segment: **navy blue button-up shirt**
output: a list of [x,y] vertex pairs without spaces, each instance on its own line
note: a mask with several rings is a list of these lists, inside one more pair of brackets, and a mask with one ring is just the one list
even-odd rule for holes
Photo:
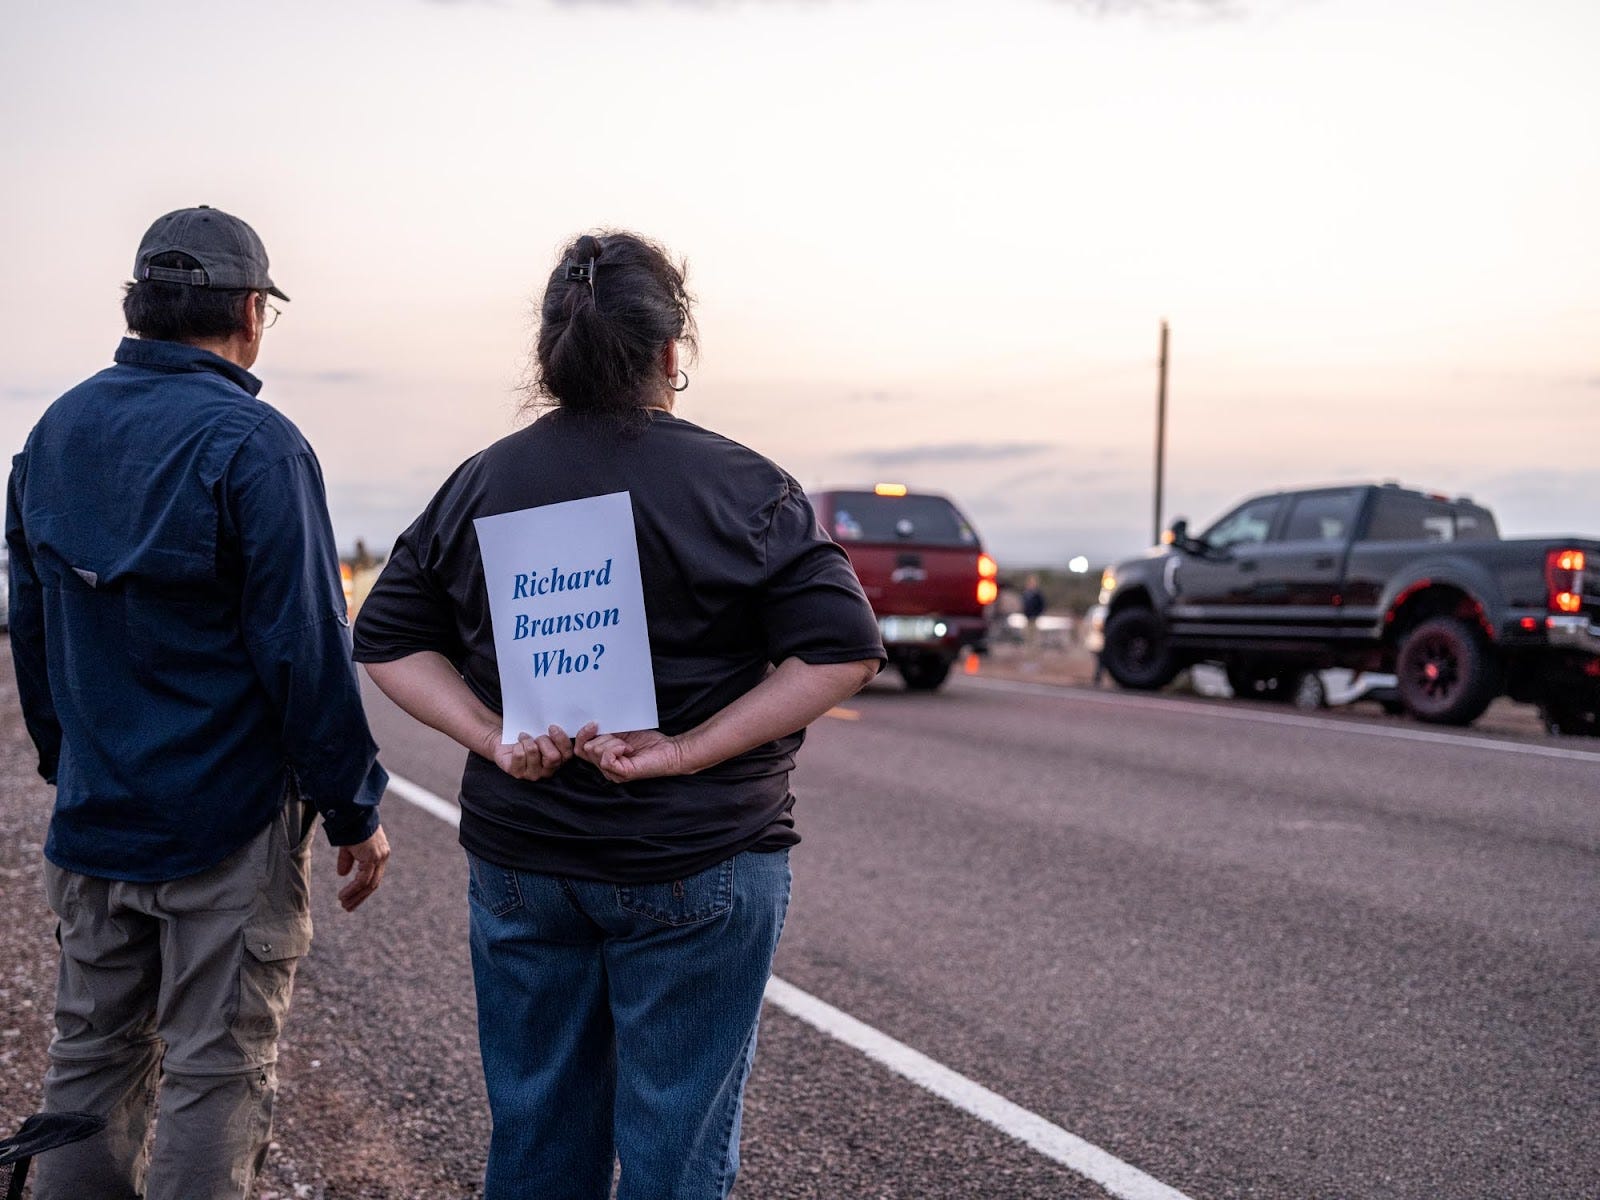
[[259,399],[260,381],[239,366],[204,350],[177,343],[124,339],[111,366],[64,395],[47,410],[12,463],[6,521],[11,577],[11,641],[23,714],[39,753],[41,774],[58,787],[45,855],[60,867],[94,876],[141,881],[173,879],[205,870],[243,846],[273,818],[291,785],[323,814],[330,842],[348,845],[372,836],[386,780],[362,709],[320,468],[308,443],[290,421]]

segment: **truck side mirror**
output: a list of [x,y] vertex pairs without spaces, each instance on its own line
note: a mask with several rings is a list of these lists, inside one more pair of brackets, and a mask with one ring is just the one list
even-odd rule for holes
[[1164,540],[1182,551],[1188,549],[1189,538],[1186,518],[1178,518],[1171,525]]

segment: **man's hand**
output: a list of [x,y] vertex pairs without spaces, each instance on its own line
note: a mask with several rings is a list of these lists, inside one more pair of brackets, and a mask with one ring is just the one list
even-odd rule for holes
[[350,873],[352,867],[356,868],[356,876],[339,891],[338,900],[346,912],[353,911],[365,901],[379,886],[390,852],[386,836],[380,826],[368,840],[352,845],[338,847],[337,874],[342,877]]
[[533,781],[549,778],[573,756],[573,740],[558,726],[549,726],[547,734],[535,738],[523,731],[514,743],[504,744],[500,743],[500,731],[498,725],[486,735],[483,755],[493,761],[503,771],[514,778]]
[[682,742],[657,730],[645,730],[614,734],[599,734],[595,724],[591,723],[580,730],[574,744],[574,753],[600,770],[607,780],[614,783],[626,783],[644,779],[692,773],[686,761]]

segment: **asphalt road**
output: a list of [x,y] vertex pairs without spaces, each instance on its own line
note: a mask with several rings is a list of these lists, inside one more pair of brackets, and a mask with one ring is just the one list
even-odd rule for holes
[[[1418,727],[1294,716],[1280,710],[961,680],[939,695],[912,695],[881,683],[814,728],[795,780],[804,843],[793,854],[797,893],[777,962],[780,976],[1195,1198],[1600,1197],[1600,744],[1412,735]],[[330,863],[319,862],[317,946],[304,965],[283,1060],[277,1143],[260,1195],[342,1198],[473,1196],[487,1131],[465,941],[465,869],[448,824],[391,796],[384,809],[396,857],[382,891],[356,915],[337,912]],[[1100,1197],[1107,1193],[770,1005],[748,1103],[740,1197]],[[461,754],[378,699],[370,707],[390,770],[453,799]],[[30,1012],[12,1065],[26,1070],[42,1050],[41,1023]],[[7,825],[36,841],[41,786]],[[27,850],[5,856],[0,881],[26,872]],[[49,931],[24,903],[16,920]]]

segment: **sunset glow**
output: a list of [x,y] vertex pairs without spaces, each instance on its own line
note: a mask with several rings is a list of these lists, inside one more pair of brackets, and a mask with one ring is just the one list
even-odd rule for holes
[[163,210],[206,202],[243,215],[262,234],[290,303],[262,353],[263,395],[302,426],[321,456],[340,540],[385,548],[455,464],[517,424],[535,301],[563,240],[595,225],[639,228],[689,259],[703,342],[677,412],[762,450],[812,487],[866,485],[885,477],[955,497],[1003,565],[1118,557],[1148,542],[1157,326],[1173,329],[1167,514],[1200,522],[1250,491],[1324,481],[1396,479],[1490,504],[1507,533],[1600,531],[1599,382],[1600,175],[1600,9],[1586,0],[1240,1],[1209,17],[1198,6],[916,2],[758,3],[286,3],[245,7],[179,0],[154,21],[143,5],[9,5],[0,61],[7,287],[0,294],[0,433],[13,453],[54,395],[107,363],[121,329],[117,301],[140,233]]

